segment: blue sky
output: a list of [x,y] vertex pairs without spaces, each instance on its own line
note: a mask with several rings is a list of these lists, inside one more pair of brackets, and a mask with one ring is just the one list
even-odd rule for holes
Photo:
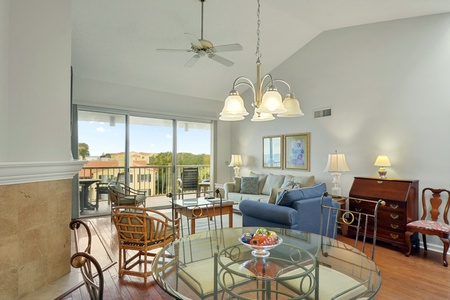
[[[119,123],[112,127],[109,123],[100,122],[78,121],[78,130],[79,142],[83,142],[89,145],[90,156],[99,156],[105,153],[110,153],[123,152],[125,149],[125,127],[123,123]],[[172,151],[172,128],[163,126],[150,126],[146,125],[132,124],[130,127],[130,150],[136,152],[144,152],[155,153]],[[188,128],[187,132],[184,128],[179,128],[177,132],[178,136],[178,152],[187,152],[197,154],[210,153],[210,130]]]

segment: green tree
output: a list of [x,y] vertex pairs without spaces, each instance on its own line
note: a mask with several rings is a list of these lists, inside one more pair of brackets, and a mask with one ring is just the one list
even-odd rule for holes
[[85,156],[90,156],[89,148],[88,144],[84,143],[79,143],[78,148],[79,156],[81,156],[83,160],[87,157]]

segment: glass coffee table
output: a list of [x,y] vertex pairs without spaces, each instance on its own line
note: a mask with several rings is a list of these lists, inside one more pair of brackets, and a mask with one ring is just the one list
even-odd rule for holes
[[241,243],[240,238],[245,232],[255,232],[255,227],[240,227],[205,231],[184,237],[163,248],[154,259],[152,269],[155,280],[166,292],[176,299],[338,299],[372,299],[377,293],[381,285],[381,275],[378,266],[366,255],[357,249],[340,241],[315,234],[286,229],[272,228],[283,240],[281,244],[269,250],[270,254],[263,257],[252,255],[252,249]]

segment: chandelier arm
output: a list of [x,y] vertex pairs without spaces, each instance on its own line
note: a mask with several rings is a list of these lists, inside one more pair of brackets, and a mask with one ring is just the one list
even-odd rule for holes
[[[253,93],[253,97],[254,99],[252,105],[255,106],[256,104],[256,94],[255,87],[250,79],[244,76],[240,76],[234,81],[233,86],[233,90],[242,85],[246,85],[246,86],[250,87]],[[239,80],[243,80],[244,81],[242,81]]]
[[274,79],[273,82],[280,82],[285,84],[288,88],[288,93],[291,94],[291,87],[285,80],[279,79]]

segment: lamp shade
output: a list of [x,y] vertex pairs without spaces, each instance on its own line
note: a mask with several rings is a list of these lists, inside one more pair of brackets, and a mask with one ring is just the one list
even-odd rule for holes
[[227,121],[237,121],[244,120],[244,116],[241,114],[222,114],[219,118],[220,120]]
[[251,121],[255,122],[270,121],[275,119],[275,118],[272,114],[268,113],[257,112],[256,108],[253,116],[251,120]]
[[279,114],[276,116],[281,117],[299,117],[304,115],[305,114],[301,111],[299,102],[295,97],[293,94],[287,94],[283,102],[284,107],[288,110],[284,113]]
[[328,161],[325,169],[324,172],[343,172],[350,171],[350,170],[346,163],[345,154],[338,153],[328,154]]
[[390,160],[389,160],[388,156],[384,155],[379,155],[376,160],[374,164],[374,166],[384,167],[389,166],[391,166]]
[[267,91],[263,95],[261,104],[258,108],[258,112],[274,114],[283,113],[287,111],[283,104],[281,95],[278,92],[275,87],[271,86],[273,87],[269,87]]
[[240,96],[238,92],[234,90],[232,90],[227,98],[226,98],[224,106],[222,111],[220,114],[221,116],[226,115],[239,115],[244,116],[250,114],[246,111],[243,100]]
[[241,155],[232,154],[231,161],[229,165],[229,167],[239,167],[243,165],[242,160],[242,159]]

